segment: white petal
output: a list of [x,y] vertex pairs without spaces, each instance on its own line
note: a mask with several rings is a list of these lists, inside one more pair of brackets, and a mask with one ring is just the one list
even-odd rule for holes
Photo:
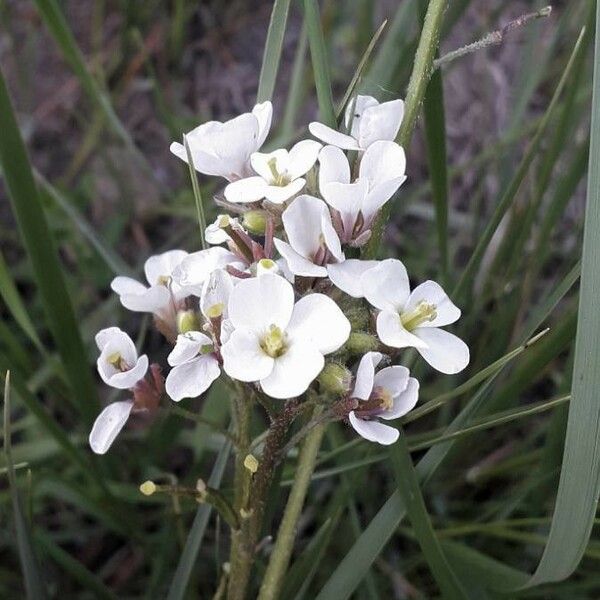
[[169,354],[167,358],[168,364],[173,367],[180,365],[191,360],[197,356],[201,350],[202,346],[212,345],[212,340],[203,333],[195,331],[191,331],[184,334],[179,334],[175,345],[173,349]]
[[234,264],[239,262],[239,258],[234,254],[222,247],[213,247],[193,253],[186,257],[173,273],[173,277],[176,282],[183,287],[188,288],[190,292],[200,296],[204,282],[213,271],[218,268],[223,268],[230,264]]
[[118,327],[111,327],[99,330],[95,336],[95,342],[99,350],[103,350],[106,345],[114,341],[115,344],[124,344],[128,343],[127,340],[132,344],[135,351],[135,346],[129,336]]
[[256,149],[260,148],[263,144],[270,130],[272,118],[272,104],[269,100],[265,102],[255,105],[251,112],[257,120],[258,124],[258,134],[256,142]]
[[304,296],[295,304],[289,324],[286,331],[293,340],[299,340],[314,346],[323,354],[328,354],[340,348],[348,339],[351,328],[350,322],[332,299],[325,295],[316,293]]
[[270,164],[274,159],[275,163],[275,169],[280,175],[286,169],[289,163],[289,158],[288,151],[284,149],[279,149],[268,153],[256,152],[251,155],[250,160],[253,170],[268,183],[272,183],[274,176]]
[[119,389],[130,389],[134,387],[136,383],[144,377],[148,369],[149,362],[147,355],[141,355],[129,370],[120,372],[106,362],[106,357],[102,356],[102,364],[99,358],[97,364],[99,373],[104,382],[110,386]]
[[406,179],[407,177],[403,176],[398,178],[385,181],[377,185],[368,193],[364,202],[363,203],[362,211],[365,222],[370,223],[379,209],[391,198]]
[[409,379],[409,371],[405,366],[395,365],[383,369],[376,374],[374,380],[374,386],[383,388],[385,390],[393,397],[395,397],[402,393],[407,387]]
[[360,149],[359,148],[357,141],[352,137],[335,130],[319,122],[311,122],[309,125],[310,132],[316,137],[327,144],[333,145],[343,149],[354,150]]
[[134,294],[132,295],[143,294],[147,289],[147,287],[138,281],[129,277],[123,276],[117,276],[112,281],[110,285],[112,290],[120,296],[126,294]]
[[304,393],[312,381],[317,377],[324,365],[324,359],[321,353],[311,345],[303,342],[294,342],[283,355],[275,359],[272,373],[260,381],[261,387],[266,394],[274,398],[281,399],[296,397]]
[[407,272],[402,262],[396,259],[387,259],[382,261],[375,267],[366,271],[361,277],[361,283],[366,298],[374,307],[384,310],[398,311],[403,308],[410,294],[410,286]]
[[275,204],[282,204],[300,192],[304,188],[306,181],[302,178],[298,178],[284,186],[280,186],[268,185],[265,191],[265,196],[268,201]]
[[437,315],[435,319],[421,324],[420,327],[441,327],[455,322],[461,317],[461,312],[459,308],[455,306],[444,291],[442,287],[434,281],[429,280],[416,287],[410,295],[403,312],[408,312],[414,310],[421,300],[435,305]]
[[180,365],[174,367],[167,376],[165,383],[165,389],[170,398],[178,402],[184,398],[196,398],[206,391],[210,386],[220,375],[220,370],[217,359],[212,355],[204,355]]
[[335,146],[329,145],[322,148],[319,154],[319,161],[320,165],[319,172],[319,186],[322,196],[324,187],[327,183],[335,182],[344,183],[350,183],[350,168],[348,160],[346,156],[342,150]]
[[295,275],[309,277],[322,277],[327,276],[327,271],[325,267],[316,265],[309,260],[305,258],[293,249],[290,245],[283,241],[275,238],[274,245],[283,258],[290,272]]
[[222,305],[222,317],[227,319],[228,313],[228,302],[234,286],[233,280],[229,273],[223,269],[215,269],[204,283],[200,300],[200,308],[205,317],[210,318],[208,310],[217,305]]
[[405,329],[402,324],[398,313],[384,310],[379,313],[377,317],[376,326],[377,334],[382,343],[390,347],[401,348],[409,347],[424,348],[425,344],[420,338]]
[[349,419],[352,426],[359,435],[369,441],[375,442],[384,445],[390,445],[396,442],[399,436],[399,430],[374,420],[364,420],[360,418],[353,411],[349,413]]
[[380,140],[371,144],[364,153],[361,159],[359,170],[359,177],[368,179],[369,187],[372,188],[379,184],[392,179],[402,178],[405,176],[406,160],[405,153],[402,147],[392,141]]
[[134,343],[128,334],[117,327],[111,327],[101,330],[96,334],[95,339],[98,349],[101,350],[101,358],[107,357],[113,354],[118,353],[131,368],[137,362],[138,358],[137,351]]
[[181,263],[184,258],[188,256],[188,253],[182,250],[173,250],[160,254],[149,257],[145,262],[144,267],[144,271],[148,282],[151,286],[163,283],[161,279],[170,279],[175,268]]
[[361,278],[364,272],[378,265],[378,261],[370,260],[349,259],[339,263],[327,265],[327,272],[332,283],[342,291],[355,298],[360,298],[364,297]]
[[289,243],[295,251],[308,259],[312,259],[314,254],[318,251],[321,245],[321,226],[323,215],[329,213],[326,204],[318,198],[307,195],[301,195],[290,204],[282,214],[282,220]]
[[289,162],[288,173],[291,178],[295,179],[304,175],[314,166],[322,146],[320,143],[313,140],[302,140],[294,145],[289,152]]
[[374,383],[375,369],[384,356],[378,352],[368,352],[362,357],[357,369],[352,397],[362,400],[368,400],[373,390]]
[[268,187],[268,183],[260,176],[253,176],[246,178],[237,180],[227,185],[224,191],[225,198],[232,203],[247,203],[259,201],[265,197],[265,193]]
[[358,95],[349,101],[346,107],[344,117],[344,124],[347,129],[351,126],[351,133],[354,138],[358,137],[360,119],[364,111],[371,106],[378,106],[379,102],[374,97],[366,95]]
[[359,179],[353,183],[345,184],[334,182],[325,185],[321,191],[326,202],[332,207],[340,212],[344,225],[345,231],[352,232],[355,223],[359,213],[362,209],[363,203],[367,197],[368,191],[368,181]]
[[405,415],[416,406],[418,400],[419,388],[419,383],[415,378],[409,377],[406,389],[393,399],[393,407],[388,411],[384,411],[378,416],[386,420],[393,420]]
[[337,233],[334,229],[329,211],[327,211],[322,215],[321,224],[321,229],[325,245],[328,249],[333,257],[338,261],[343,261],[345,257],[341,247],[341,243]]
[[94,423],[89,436],[89,443],[92,450],[97,454],[105,454],[108,450],[117,436],[123,428],[127,421],[133,407],[133,401],[130,400],[111,403],[99,414]]
[[274,274],[267,274],[257,278],[244,279],[235,286],[230,296],[228,309],[231,322],[236,328],[244,327],[262,334],[271,325],[275,325],[284,330],[288,325],[294,305],[294,292],[290,283],[282,277]]
[[[221,159],[209,153],[204,152],[199,146],[192,144],[188,133],[188,143],[194,165],[196,171],[209,175],[228,177],[230,165]],[[187,152],[184,145],[174,141],[170,146],[170,152],[188,164]]]
[[234,224],[240,226],[238,219],[226,214],[218,214],[214,222],[208,225],[205,230],[205,239],[207,243],[214,245],[222,244],[231,239],[228,233],[220,226],[224,219],[233,225]]
[[362,114],[360,119],[358,141],[360,147],[366,149],[374,142],[380,140],[394,140],[397,134],[404,115],[404,105],[403,101],[398,99],[366,108]]
[[158,313],[167,306],[171,304],[171,294],[168,288],[163,285],[154,285],[148,288],[144,288],[144,292],[132,294],[124,294],[120,296],[120,303],[127,309],[136,312]]
[[266,377],[273,371],[274,359],[266,354],[260,346],[260,339],[256,333],[246,328],[233,330],[221,349],[223,360],[223,367],[226,373],[234,379],[247,382],[257,381]]
[[420,327],[414,330],[415,335],[428,345],[417,349],[422,356],[434,369],[446,374],[455,374],[463,370],[468,365],[470,358],[469,348],[460,338],[444,330],[436,328],[428,328]]

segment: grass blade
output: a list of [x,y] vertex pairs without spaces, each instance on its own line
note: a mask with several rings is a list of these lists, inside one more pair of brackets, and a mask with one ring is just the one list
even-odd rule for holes
[[83,417],[90,425],[98,411],[96,392],[74,311],[66,286],[54,244],[40,200],[24,145],[15,118],[4,79],[0,72],[0,163],[14,212],[33,270],[41,295],[46,318],[62,359],[72,390],[74,398]]
[[[197,511],[183,550],[168,593],[167,600],[180,600],[184,598],[191,574],[206,531],[207,525],[213,508],[207,504],[202,504]],[[218,454],[210,476],[207,483],[210,487],[218,488],[224,473],[231,449],[231,442],[225,442]]]
[[416,538],[444,598],[469,598],[448,562],[442,550],[431,523],[420,488],[418,479],[413,464],[404,432],[400,429],[400,436],[397,442],[389,449],[397,484],[397,488],[403,501]]
[[200,232],[201,244],[202,249],[206,249],[207,246],[205,238],[206,220],[204,209],[198,178],[194,164],[192,154],[187,140],[187,136],[183,135],[183,143],[186,151],[190,177],[192,186],[195,203],[196,207],[197,217]]
[[272,9],[259,80],[257,96],[257,103],[272,99],[282,51],[283,42],[290,4],[290,0],[275,0]]
[[326,49],[317,0],[304,0],[304,17],[306,25],[318,102],[321,121],[331,127],[336,127],[336,114],[333,101],[330,75],[328,66],[329,62]]
[[24,578],[27,598],[35,600],[46,598],[46,592],[37,559],[34,552],[29,529],[22,512],[11,452],[10,402],[10,375],[8,371],[5,378],[4,397],[4,451],[6,459],[9,484],[16,530],[16,539],[18,547],[20,560]]

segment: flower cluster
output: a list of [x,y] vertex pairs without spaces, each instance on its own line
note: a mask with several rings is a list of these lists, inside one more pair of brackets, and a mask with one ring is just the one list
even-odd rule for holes
[[[150,364],[147,355],[139,356],[131,337],[114,326],[98,333],[96,340],[100,353],[97,371],[108,386],[130,391],[132,398],[110,404],[99,416],[89,437],[94,452],[105,453],[132,412],[154,412],[165,394],[174,401],[200,396],[222,375],[271,398],[280,400],[310,396],[331,407],[331,414],[347,421],[364,439],[391,445],[398,437],[398,430],[382,422],[399,418],[416,406],[419,386],[406,367],[397,365],[400,349],[413,348],[437,371],[453,375],[468,366],[469,350],[461,340],[442,328],[458,320],[460,312],[437,283],[426,280],[411,291],[407,272],[401,260],[360,260],[360,249],[369,241],[380,208],[394,196],[405,180],[405,151],[394,141],[403,118],[403,101],[378,102],[374,97],[358,95],[346,108],[343,133],[315,121],[308,128],[317,140],[301,140],[289,150],[260,151],[271,127],[272,108],[269,102],[256,105],[252,111],[224,123],[211,120],[185,135],[194,167],[200,173],[224,178],[227,183],[215,200],[224,210],[204,231],[209,248],[191,253],[176,249],[147,259],[145,266],[147,285],[127,277],[115,277],[111,286],[126,309],[153,314],[155,325],[171,346],[167,361],[170,368],[165,380],[158,364]],[[189,155],[183,144],[173,143],[170,150],[186,163]]]

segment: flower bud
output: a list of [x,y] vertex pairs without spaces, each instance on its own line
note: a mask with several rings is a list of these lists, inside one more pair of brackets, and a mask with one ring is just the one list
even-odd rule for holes
[[186,310],[177,312],[177,327],[178,333],[184,334],[190,331],[198,331],[200,327],[200,323],[197,315],[194,310]]
[[360,331],[351,333],[344,347],[353,355],[361,355],[371,351],[377,350],[380,344],[379,340],[372,334]]
[[325,366],[318,377],[318,380],[322,390],[332,394],[342,396],[350,390],[352,375],[348,369],[341,364],[332,362],[325,365]]
[[257,276],[263,275],[269,273],[278,273],[279,269],[277,263],[272,260],[267,258],[263,258],[257,262],[256,268],[256,272]]
[[351,324],[352,331],[361,330],[367,327],[369,321],[370,315],[369,311],[364,306],[353,304],[342,309]]
[[245,458],[243,463],[245,468],[253,474],[257,471],[259,465],[258,461],[254,455],[250,454],[248,454]]
[[244,213],[242,217],[242,225],[251,233],[258,235],[262,235],[265,233],[267,221],[267,212],[260,210],[251,210]]
[[147,480],[139,486],[139,489],[142,494],[146,496],[150,496],[154,494],[157,490],[157,486],[156,485],[153,481],[149,480]]

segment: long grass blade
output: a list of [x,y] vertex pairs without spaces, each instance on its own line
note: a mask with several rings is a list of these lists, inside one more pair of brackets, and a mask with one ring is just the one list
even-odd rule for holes
[[16,538],[25,585],[27,598],[34,600],[46,598],[46,591],[38,562],[34,552],[29,528],[23,514],[17,486],[16,475],[14,470],[11,451],[10,402],[10,373],[7,372],[5,377],[4,396],[4,425],[3,429],[4,441],[4,452],[6,459],[9,484],[16,530]]
[[203,203],[198,178],[194,164],[192,154],[187,140],[187,136],[183,135],[183,142],[186,152],[189,171],[193,192],[196,208],[197,218],[200,232],[201,244],[202,249],[207,249],[207,244],[205,238],[206,220]]
[[272,99],[281,56],[286,25],[290,6],[290,0],[275,0],[272,9],[259,80],[257,96],[257,103]]
[[62,271],[35,183],[25,148],[17,125],[4,79],[0,72],[0,163],[21,235],[30,260],[42,300],[47,322],[61,356],[72,390],[73,396],[84,419],[91,424],[99,408],[95,389],[71,300],[68,294]]
[[304,17],[306,25],[318,102],[320,115],[321,120],[327,125],[336,128],[336,114],[333,101],[328,59],[317,0],[304,0]]

